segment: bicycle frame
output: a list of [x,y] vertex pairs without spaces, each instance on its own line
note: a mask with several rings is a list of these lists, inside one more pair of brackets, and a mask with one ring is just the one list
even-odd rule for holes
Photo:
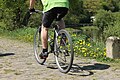
[[[51,43],[53,42],[52,46],[49,47],[54,47],[56,45],[53,43],[57,41],[58,31],[59,29],[57,24],[55,22],[55,26],[53,26],[54,36],[53,35],[53,40],[49,40],[50,38],[48,40],[49,43]],[[50,53],[52,52],[54,53],[57,52],[53,49],[52,51],[52,48],[50,51],[47,52]],[[49,37],[49,36],[48,35],[48,37]],[[49,44],[49,45],[50,45],[51,44]]]
[[[72,44],[72,40],[69,34],[66,30],[63,29],[59,30],[59,24],[58,26],[55,20],[55,25],[52,24],[52,27],[53,35],[51,35],[50,36],[48,32],[48,36],[48,53],[53,53],[54,55],[55,60],[59,70],[64,73],[67,73],[69,70],[70,72],[70,70],[72,66],[74,57],[74,53]],[[39,54],[40,55],[41,54],[42,46],[42,42],[40,38],[41,38],[41,34],[40,36],[41,31],[41,27],[39,27],[36,32],[34,38],[34,54],[36,59],[39,64],[44,65],[46,61],[46,57],[45,59],[40,58]],[[43,13],[42,11],[36,10],[37,12],[35,13]],[[51,36],[52,36],[52,40],[51,37]]]

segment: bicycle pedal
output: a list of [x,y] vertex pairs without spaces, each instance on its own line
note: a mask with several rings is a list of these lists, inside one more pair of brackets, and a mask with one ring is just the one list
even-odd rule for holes
[[65,56],[71,56],[69,54],[65,54]]
[[65,55],[66,56],[70,56],[68,52],[69,51],[63,50],[63,52]]

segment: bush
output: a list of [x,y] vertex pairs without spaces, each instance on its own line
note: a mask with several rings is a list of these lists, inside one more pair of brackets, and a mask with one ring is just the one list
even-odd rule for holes
[[110,36],[115,36],[120,37],[120,12],[117,12],[112,14],[114,16],[114,20],[112,26],[110,23],[107,28],[106,26],[106,30],[105,28],[104,33],[105,39]]
[[120,22],[120,12],[117,12],[113,13],[115,20],[115,22]]
[[4,30],[0,28],[0,33],[3,35],[0,35],[0,36],[4,36],[15,39],[22,41],[29,42],[33,42],[33,37],[35,32],[35,28],[33,28],[27,27],[29,28],[25,28],[17,29],[12,31],[6,30]]
[[104,30],[104,35],[106,40],[107,37],[114,36],[120,37],[120,22],[115,22],[114,25],[109,25],[109,27]]
[[99,35],[98,31],[99,33],[99,28],[95,26],[87,26],[85,27],[81,27],[82,30],[84,34],[85,34],[89,37],[90,37],[94,40],[100,39],[99,38],[98,34]]
[[80,55],[85,57],[89,57],[97,59],[101,59],[99,58],[103,59],[104,58],[105,60],[106,56],[106,50],[105,46],[103,42],[96,42],[92,41],[89,37],[88,39],[87,36],[83,34],[75,35],[77,34],[73,34],[71,35],[73,40],[74,52],[76,55]]
[[94,22],[92,23],[97,26],[102,33],[107,26],[108,28],[108,25],[113,25],[115,20],[115,19],[111,11],[99,10],[95,17],[96,18]]
[[[22,23],[25,15],[28,10],[29,2],[28,0],[27,1],[25,0],[16,0],[12,1],[6,0],[2,0],[0,4],[1,10],[3,11],[0,11],[2,15],[2,18],[0,18],[0,21],[5,24],[6,24],[6,26],[2,26],[1,28],[7,30],[11,30],[9,31],[21,28],[23,28]],[[39,15],[34,14],[37,16],[35,16],[33,15],[30,19],[30,24],[27,26],[33,26],[31,27],[38,26],[40,23],[40,19]],[[38,9],[42,10],[40,8],[43,6],[39,4],[41,3],[36,2],[38,3],[35,3],[39,5],[39,8],[38,7],[36,4],[35,8]]]
[[96,25],[99,29],[99,33],[101,38],[102,36],[102,40],[106,40],[107,37],[112,36],[118,36],[119,38],[120,32],[120,27],[119,29],[120,25],[120,12],[115,13],[109,12],[111,11],[100,10],[96,16],[96,20],[94,21],[94,25]]

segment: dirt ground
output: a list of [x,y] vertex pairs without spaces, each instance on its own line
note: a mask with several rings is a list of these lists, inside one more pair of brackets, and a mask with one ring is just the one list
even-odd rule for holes
[[[104,63],[98,62],[94,60],[90,59],[86,59],[78,57],[75,57],[73,66],[69,73],[65,74],[60,72],[57,68],[56,64],[54,64],[54,60],[49,60],[51,57],[52,59],[52,55],[50,55],[48,60],[47,63],[50,63],[45,66],[41,65],[40,65],[37,63],[34,57],[33,50],[33,45],[29,43],[22,42],[15,40],[8,39],[1,37],[0,38],[0,80],[120,80],[120,68],[119,64],[115,63]],[[47,67],[50,66],[52,67]]]

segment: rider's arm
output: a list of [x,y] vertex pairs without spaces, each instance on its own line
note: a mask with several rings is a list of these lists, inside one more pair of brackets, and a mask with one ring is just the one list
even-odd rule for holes
[[30,2],[29,9],[33,9],[34,8],[35,0],[30,0]]

